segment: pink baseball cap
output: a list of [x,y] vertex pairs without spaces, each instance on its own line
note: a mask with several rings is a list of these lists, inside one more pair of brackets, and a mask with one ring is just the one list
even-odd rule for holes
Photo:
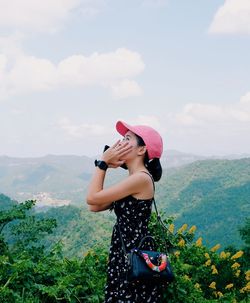
[[151,127],[144,125],[138,125],[132,126],[122,121],[118,121],[116,124],[116,128],[119,133],[124,137],[128,130],[139,136],[143,139],[144,143],[145,143],[148,154],[149,160],[153,159],[154,158],[160,158],[162,154],[163,150],[163,142],[162,138],[158,132],[154,129]]

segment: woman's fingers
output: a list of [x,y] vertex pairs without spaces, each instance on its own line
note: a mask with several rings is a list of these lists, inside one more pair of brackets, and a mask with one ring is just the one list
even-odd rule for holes
[[124,161],[120,160],[114,163],[110,163],[109,166],[111,168],[115,168],[120,167],[123,163],[124,165]]
[[116,142],[115,143],[115,144],[111,146],[111,148],[115,148],[120,144],[121,140],[120,139]]
[[126,143],[122,142],[123,143],[120,142],[115,148],[116,151],[120,151],[121,150],[127,146],[128,146],[129,142],[124,142]]
[[119,140],[112,145],[112,147],[105,151],[105,152],[102,157],[102,158],[109,166],[110,167],[114,167],[112,168],[118,167],[123,164],[124,164],[124,161],[120,160],[121,158],[131,150],[133,146],[129,145],[129,142],[121,142],[121,140]]
[[118,153],[119,157],[124,155],[130,151],[133,147],[134,146],[128,145],[126,146],[124,146],[120,149],[119,149]]

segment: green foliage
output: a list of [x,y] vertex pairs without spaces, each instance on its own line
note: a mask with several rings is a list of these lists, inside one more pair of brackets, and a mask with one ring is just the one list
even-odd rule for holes
[[244,254],[242,258],[242,263],[246,269],[249,269],[250,251],[250,218],[246,218],[244,226],[243,226],[240,228],[239,229],[240,234],[245,244],[244,248],[243,246]]
[[[202,244],[202,237],[194,241],[194,233],[197,227],[193,226],[190,228],[185,224],[175,232],[172,219],[163,220],[164,223],[169,225],[163,236],[161,225],[157,223],[157,216],[152,215],[150,225],[151,233],[155,236],[159,244],[158,249],[164,251],[164,247],[163,243],[165,238],[172,254],[170,254],[171,263],[175,274],[175,281],[165,289],[163,302],[183,302],[187,303],[195,302],[199,303],[208,302],[248,302],[249,297],[250,285],[249,259],[244,261],[244,257],[245,251],[243,250],[236,252],[222,251],[219,255],[217,252],[220,247],[219,244],[210,249]],[[249,224],[243,228],[244,234],[249,231]]]
[[17,204],[17,202],[12,200],[7,196],[1,193],[0,194],[0,209],[3,211],[5,211],[12,207],[13,205]]
[[30,209],[35,205],[35,201],[31,200],[29,200],[24,203],[18,204],[13,206],[12,209],[5,211],[0,211],[0,233],[1,233],[4,227],[10,222],[16,219],[21,219],[25,218],[26,212],[26,211]]
[[240,233],[241,236],[243,240],[244,240],[247,247],[250,248],[250,218],[247,218],[245,224],[242,228],[239,229]]
[[34,216],[28,214],[28,210],[35,204],[35,201],[27,201],[17,206],[16,205],[10,210],[1,213],[1,222],[4,226],[13,221],[18,220],[17,224],[13,225],[12,231],[12,235],[19,238],[9,246],[2,235],[1,242],[2,253],[0,259],[0,302],[16,302],[25,303],[44,302],[48,303],[59,302],[90,302],[97,303],[103,301],[104,297],[103,289],[106,277],[105,273],[107,265],[107,252],[102,248],[95,247],[95,251],[88,251],[82,259],[69,259],[63,256],[62,251],[62,245],[60,241],[47,252],[39,241],[47,233],[51,233],[56,226],[55,219],[39,219]]
[[[0,302],[26,302],[31,298],[36,298],[37,302],[46,302],[50,303],[57,302],[101,302],[103,299],[103,287],[105,280],[105,269],[107,265],[107,255],[101,250],[94,252],[89,252],[82,260],[63,258],[61,254],[60,244],[47,254],[35,251],[31,257],[30,252],[25,252],[18,256],[13,262],[7,257],[0,259],[1,268],[0,273],[0,283],[1,287],[0,292],[2,297],[6,299]],[[39,255],[39,258],[35,258],[34,254]]]
[[43,243],[48,249],[52,247],[54,243],[60,240],[63,242],[63,251],[64,255],[70,258],[73,257],[80,257],[90,249],[96,246],[96,245],[106,247],[109,245],[113,222],[113,217],[105,213],[98,213],[98,221],[96,214],[88,211],[85,209],[72,206],[62,206],[64,207],[52,208],[45,213],[40,213],[36,216],[45,219],[49,217],[55,218],[57,222],[57,228],[54,229],[53,233],[45,236]]
[[[0,218],[2,226],[14,223],[11,229],[12,235],[17,240],[8,244],[3,233],[1,237],[0,274],[0,303],[45,303],[68,302],[77,303],[81,302],[100,303],[104,301],[104,287],[106,279],[106,272],[108,257],[108,253],[103,245],[97,245],[78,258],[67,258],[63,253],[63,245],[60,240],[49,249],[45,249],[41,239],[56,228],[56,220],[33,216],[30,212],[36,201],[27,201],[2,213]],[[210,249],[202,244],[202,238],[195,239],[195,225],[190,228],[185,224],[176,231],[173,222],[173,218],[162,218],[166,227],[162,230],[158,224],[156,215],[152,214],[150,222],[151,233],[156,237],[160,250],[165,251],[165,246],[161,239],[166,239],[170,254],[171,262],[175,275],[175,280],[164,291],[163,302],[174,303],[180,302],[191,303],[210,303],[214,302],[235,303],[247,303],[249,298],[250,282],[249,260],[245,259],[245,248],[239,251],[229,247],[226,251],[218,253],[219,245]],[[240,229],[243,238],[248,245],[249,226],[248,222]]]
[[43,219],[37,220],[38,219],[34,216],[28,216],[25,221],[13,226],[12,229],[12,234],[19,237],[18,238],[16,245],[18,245],[20,250],[22,246],[26,247],[29,243],[34,242],[36,242],[41,239],[43,234],[51,234],[53,230],[56,226],[56,220],[54,219]]

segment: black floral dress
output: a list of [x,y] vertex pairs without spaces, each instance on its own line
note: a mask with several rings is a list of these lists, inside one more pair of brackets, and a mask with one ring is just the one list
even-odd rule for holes
[[[159,303],[160,301],[162,290],[162,285],[150,283],[150,284],[136,282],[128,283],[126,280],[126,263],[117,225],[118,221],[126,249],[128,251],[138,245],[142,237],[149,235],[148,224],[151,213],[153,199],[137,199],[132,196],[129,196],[112,203],[111,211],[113,208],[117,217],[117,221],[113,229],[110,249],[107,276],[107,281],[105,289],[105,303],[151,303]],[[145,241],[142,247],[143,249],[152,250],[152,243]]]

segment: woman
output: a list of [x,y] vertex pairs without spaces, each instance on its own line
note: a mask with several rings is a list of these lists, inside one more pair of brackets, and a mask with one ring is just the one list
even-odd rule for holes
[[[158,181],[161,177],[162,171],[159,159],[160,159],[163,149],[162,139],[158,132],[152,128],[144,125],[131,126],[119,120],[116,125],[117,131],[124,137],[122,141],[118,141],[111,147],[104,152],[100,161],[95,161],[96,169],[88,190],[87,201],[90,211],[102,211],[113,208],[117,217],[117,221],[113,229],[109,257],[107,283],[105,289],[105,303],[113,302],[120,303],[142,303],[146,302],[153,303],[159,302],[161,297],[161,285],[143,283],[138,281],[131,283],[126,282],[126,265],[127,265],[122,247],[121,235],[127,251],[138,245],[141,238],[149,234],[148,227],[154,194],[154,181]],[[130,174],[124,180],[115,185],[104,189],[103,186],[107,168],[116,168],[125,164]],[[152,250],[152,243],[144,242],[143,249]],[[119,225],[121,234],[120,235],[117,223]]]

